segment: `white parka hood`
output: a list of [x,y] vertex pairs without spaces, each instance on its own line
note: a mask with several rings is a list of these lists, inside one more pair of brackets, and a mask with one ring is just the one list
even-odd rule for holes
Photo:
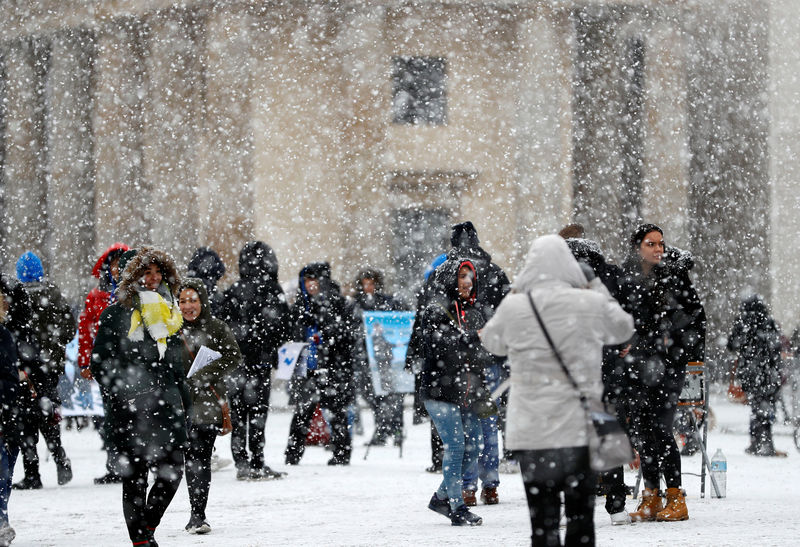
[[555,284],[564,283],[574,288],[585,287],[588,282],[578,263],[572,254],[565,240],[557,235],[546,235],[538,238],[533,241],[527,254],[524,266],[517,275],[513,287],[519,292],[528,292],[543,284]]

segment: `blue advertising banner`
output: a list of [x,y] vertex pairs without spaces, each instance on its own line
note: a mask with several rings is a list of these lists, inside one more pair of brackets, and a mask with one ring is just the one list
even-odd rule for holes
[[376,395],[386,395],[392,393],[414,393],[414,375],[405,369],[405,359],[414,321],[414,312],[363,312],[366,345],[373,387]]

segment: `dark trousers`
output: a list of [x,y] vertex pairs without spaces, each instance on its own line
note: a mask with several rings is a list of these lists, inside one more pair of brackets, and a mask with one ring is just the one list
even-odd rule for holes
[[260,469],[264,467],[265,430],[269,408],[270,386],[269,366],[261,373],[253,374],[238,370],[228,378],[228,398],[230,406],[233,429],[231,436],[231,445],[232,455],[237,469],[249,468]]
[[560,546],[559,525],[561,502],[561,493],[563,493],[567,525],[564,545],[568,547],[577,546],[594,546],[595,540],[593,516],[595,497],[595,474],[590,470],[588,450],[585,446],[559,449],[515,451],[514,455],[520,464],[530,514],[532,534],[532,547],[547,547]]
[[665,392],[660,385],[652,388],[644,387],[630,391],[628,400],[630,405],[628,415],[630,419],[629,430],[631,439],[640,456],[643,481],[646,488],[659,489],[662,474],[667,488],[679,488],[681,484],[681,465],[680,452],[673,434],[673,428],[678,396],[675,392]]
[[215,425],[193,424],[189,431],[189,439],[186,451],[186,477],[192,515],[202,520],[206,519],[205,509],[207,505],[211,478],[211,471],[210,462],[218,429]]
[[[135,543],[146,541],[161,521],[163,515],[177,491],[182,477],[184,462],[183,450],[173,450],[165,455],[161,461],[146,462],[143,458],[134,456],[126,457],[123,472],[122,492],[123,512],[131,541]],[[148,472],[152,469],[155,475],[155,480],[152,487],[148,493]]]
[[751,412],[749,431],[751,440],[750,448],[753,453],[764,455],[770,455],[774,454],[775,450],[772,431],[772,425],[775,418],[776,398],[774,394],[751,393],[747,393]]
[[[291,422],[288,442],[285,452],[286,464],[293,465],[298,464],[305,451],[305,443],[316,406],[316,402],[304,401],[297,403]],[[339,463],[349,463],[351,454],[351,439],[348,427],[347,412],[347,405],[330,405],[325,408],[331,413],[330,423],[331,431],[331,444],[333,448],[333,460]]]
[[624,468],[621,466],[603,473],[600,478],[602,482],[603,492],[606,496],[605,507],[606,511],[610,514],[618,513],[624,510],[627,493],[627,489],[624,482]]
[[51,400],[47,398],[40,397],[35,399],[26,400],[22,406],[21,443],[20,447],[23,461],[25,476],[31,478],[40,478],[37,447],[40,432],[45,439],[48,448],[57,466],[65,467],[70,465],[61,441],[60,430],[60,425],[56,418],[55,407]]

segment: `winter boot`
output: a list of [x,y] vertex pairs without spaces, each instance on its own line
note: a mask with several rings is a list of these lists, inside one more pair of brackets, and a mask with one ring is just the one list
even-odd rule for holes
[[122,483],[122,478],[120,475],[109,472],[104,475],[100,477],[94,478],[94,484],[99,485],[111,484]]
[[23,490],[42,489],[42,484],[41,480],[39,476],[33,477],[26,476],[18,482],[13,484],[12,488],[16,490]]
[[434,493],[428,505],[429,509],[440,514],[449,518],[451,513],[449,501],[448,499],[441,499]]
[[666,492],[666,507],[657,513],[656,520],[670,522],[688,520],[688,510],[686,505],[684,492],[679,488],[668,488]]
[[466,506],[471,507],[477,506],[476,492],[473,490],[468,490],[466,489],[462,491],[462,497]]
[[494,505],[499,503],[499,499],[496,487],[484,487],[481,492],[480,496],[480,500],[487,505]]
[[663,508],[661,497],[658,489],[653,489],[645,488],[642,493],[642,498],[636,511],[628,514],[633,522],[654,521],[657,515]]
[[73,471],[72,473],[71,463],[69,459],[65,459],[62,464],[57,464],[57,480],[58,484],[63,486],[71,481],[73,477]]
[[452,511],[450,517],[452,526],[478,526],[482,524],[482,518],[470,512],[466,505],[461,505],[454,511]]

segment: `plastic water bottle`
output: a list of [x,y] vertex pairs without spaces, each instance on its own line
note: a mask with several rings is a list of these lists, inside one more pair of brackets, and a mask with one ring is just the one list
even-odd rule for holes
[[[719,498],[726,498],[727,461],[721,449],[717,449],[711,460],[711,476],[714,478],[719,489]],[[712,486],[712,493],[717,494],[713,490],[713,483]]]

